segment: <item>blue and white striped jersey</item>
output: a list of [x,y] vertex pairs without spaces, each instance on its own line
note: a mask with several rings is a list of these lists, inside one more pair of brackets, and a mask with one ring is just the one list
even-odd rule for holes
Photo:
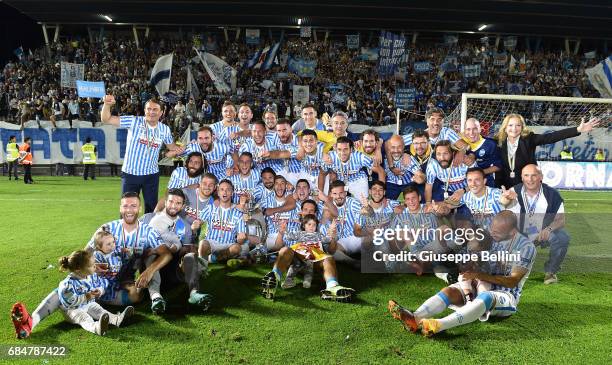
[[426,184],[433,184],[437,178],[442,184],[442,189],[451,193],[457,190],[465,188],[467,186],[466,173],[469,167],[463,163],[456,167],[452,166],[452,165],[445,169],[441,167],[438,161],[434,159],[430,159],[426,171]]
[[154,174],[159,172],[158,163],[160,152],[163,144],[170,144],[174,141],[169,127],[162,123],[158,123],[155,128],[151,128],[146,122],[144,117],[128,116],[120,116],[120,127],[129,129],[126,140],[126,148],[122,168],[122,172],[129,174],[138,176]]
[[245,152],[249,152],[253,155],[253,159],[257,170],[260,171],[267,167],[271,167],[275,172],[281,172],[283,165],[282,160],[272,160],[268,159],[264,160],[261,157],[262,153],[266,151],[270,151],[274,150],[273,139],[275,135],[270,137],[266,136],[264,140],[264,144],[261,146],[257,146],[252,138],[247,139],[244,144],[242,144],[239,150],[239,155]]
[[58,292],[60,308],[65,311],[72,309],[77,309],[96,300],[95,298],[87,299],[86,294],[94,290],[99,289],[102,293],[108,285],[108,280],[99,276],[95,273],[90,275],[85,278],[79,278],[74,273],[70,273],[66,278],[59,283]]
[[[279,232],[280,225],[283,221],[287,221],[287,231],[299,229],[299,208],[297,207],[288,212],[276,213],[274,215],[265,217],[268,231],[268,234],[274,234]],[[285,199],[278,200],[275,193],[266,195],[264,199],[261,200],[260,206],[263,208],[276,208],[285,204]]]
[[225,179],[227,175],[227,169],[233,166],[233,162],[231,154],[232,152],[232,147],[228,144],[222,141],[214,140],[212,148],[209,152],[203,152],[201,146],[196,142],[190,142],[186,147],[184,153],[180,156],[185,156],[193,152],[197,152],[203,154],[207,162],[208,162],[209,172],[216,176],[219,181]]
[[[342,162],[338,156],[336,151],[332,151],[328,153],[332,161],[330,165],[325,165],[326,170],[331,170],[337,174],[337,179],[346,183],[358,180],[363,178],[367,179],[370,171],[373,165],[373,160],[363,153],[354,151],[350,154],[349,160],[346,162]],[[364,167],[368,172],[363,171]]]
[[210,127],[213,131],[214,135],[217,140],[228,140],[231,133],[235,132],[240,131],[240,127],[239,127],[238,123],[228,126],[224,126],[223,120],[210,125]]
[[120,252],[115,250],[108,254],[105,254],[97,249],[94,253],[94,259],[96,264],[107,264],[107,272],[100,276],[104,277],[110,281],[115,281],[118,274],[121,268],[122,264],[122,258]]
[[386,175],[386,182],[393,184],[400,185],[407,185],[412,183],[412,178],[415,173],[420,170],[420,164],[414,156],[410,156],[410,165],[406,167],[401,165],[401,159],[394,161],[392,167],[401,169],[400,170],[404,173],[400,176],[396,176],[391,170],[388,163],[387,159],[383,159],[384,161],[384,167]]
[[238,205],[241,195],[252,194],[256,188],[260,183],[260,177],[258,173],[254,171],[251,171],[251,174],[245,178],[240,174],[233,175],[228,178],[233,183],[234,189],[233,202]]
[[95,251],[94,254],[95,264],[106,264],[106,268],[108,271],[100,276],[107,280],[108,283],[104,290],[104,294],[100,297],[100,301],[112,302],[117,292],[121,289],[118,275],[122,266],[122,257],[120,252],[113,251],[107,255],[100,251]]
[[[122,264],[126,264],[135,252],[136,253],[142,254],[143,251],[149,249],[154,249],[162,244],[161,237],[158,232],[148,225],[144,223],[139,222],[137,228],[131,232],[125,232],[125,231],[122,225],[122,220],[116,220],[107,223],[104,225],[113,236],[116,242],[116,246],[115,251],[121,255],[122,260]],[[88,244],[92,251],[95,250],[95,244],[92,236]]]
[[200,213],[200,219],[207,224],[206,239],[217,243],[230,245],[231,244],[237,243],[238,234],[242,233],[246,233],[246,225],[243,219],[243,213],[234,207],[228,208],[223,208],[214,204],[210,204]]
[[183,188],[191,185],[195,185],[199,184],[201,179],[201,175],[192,178],[188,176],[188,172],[186,167],[177,167],[172,173],[169,180],[167,188],[169,189],[174,188]]
[[[337,207],[338,212],[338,216],[336,219],[337,238],[338,240],[343,238],[355,235],[354,230],[354,225],[361,223],[361,216],[360,212],[362,207],[360,202],[356,199],[348,196],[345,203],[342,207]],[[323,234],[327,234],[329,227],[329,223],[321,227],[321,231]]]
[[416,237],[416,241],[412,243],[411,252],[416,252],[420,250],[430,242],[438,238],[436,235],[436,230],[439,225],[438,219],[434,213],[425,213],[424,210],[425,205],[421,204],[419,213],[410,213],[409,209],[405,208],[402,213],[395,217],[390,226],[391,227],[408,228]]
[[[460,138],[459,134],[452,129],[447,127],[442,127],[438,136],[436,137],[429,137],[429,141],[432,146],[436,144],[439,141],[444,140],[448,140],[453,144],[459,140]],[[412,144],[413,135],[412,133],[405,135],[402,136],[405,146]]]
[[527,269],[527,272],[519,282],[515,288],[508,288],[494,283],[491,290],[496,290],[508,292],[516,298],[516,302],[518,305],[523,286],[529,275],[536,257],[536,249],[532,242],[530,242],[528,238],[517,232],[512,239],[500,242],[493,242],[490,251],[491,254],[497,254],[501,253],[508,254],[520,254],[520,260],[511,260],[511,257],[507,256],[500,260],[489,260],[490,275],[498,275],[509,276],[515,266],[516,267]]
[[296,135],[292,135],[292,141],[286,144],[281,142],[280,138],[276,134],[271,142],[273,150],[284,151],[289,151],[291,156],[289,159],[281,159],[275,160],[281,164],[281,170],[286,170],[290,173],[299,173],[301,170],[301,166],[300,162],[295,158],[297,154],[299,147],[298,143],[298,139]]
[[359,223],[361,227],[366,228],[382,227],[386,228],[390,223],[395,215],[394,212],[394,208],[400,204],[398,201],[390,199],[384,199],[381,207],[374,209],[372,214],[361,214],[361,222]]
[[485,193],[482,197],[478,197],[470,191],[466,192],[461,198],[460,203],[465,205],[469,209],[472,214],[476,224],[481,225],[485,228],[489,227],[493,217],[506,208],[500,203],[500,200],[502,193],[501,189],[485,186]]
[[320,172],[324,167],[323,156],[324,144],[319,142],[314,155],[305,154],[304,158],[300,161],[302,170],[311,177],[309,182],[312,186],[313,181],[316,185],[317,183]]

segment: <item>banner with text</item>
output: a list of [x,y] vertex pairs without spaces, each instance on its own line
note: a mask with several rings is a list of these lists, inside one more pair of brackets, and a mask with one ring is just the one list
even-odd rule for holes
[[64,62],[61,62],[60,84],[62,88],[76,88],[76,80],[84,80],[84,64],[80,64]]
[[82,97],[103,98],[105,95],[105,86],[103,81],[94,82],[96,81],[90,81],[76,80],[77,96]]
[[405,37],[388,32],[382,31],[380,38],[380,44],[378,64],[378,72],[380,76],[393,76],[405,52],[405,46],[406,42]]
[[543,182],[552,187],[558,189],[573,189],[596,190],[612,190],[612,162],[586,162],[564,161],[539,161],[538,164],[542,171],[543,177]]

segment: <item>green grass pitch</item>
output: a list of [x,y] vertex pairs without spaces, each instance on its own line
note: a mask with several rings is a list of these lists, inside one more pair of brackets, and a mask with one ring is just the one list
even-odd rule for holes
[[119,178],[100,178],[96,181],[84,181],[80,178],[35,176],[36,184],[29,185],[4,179],[0,182],[0,314],[0,345],[5,353],[8,345],[63,345],[69,349],[69,355],[62,359],[47,357],[17,360],[0,355],[0,363],[45,363],[68,362],[72,364],[177,363],[289,363],[293,364],[332,363],[352,364],[357,363],[496,363],[512,364],[525,363],[612,363],[610,340],[612,336],[612,258],[611,240],[612,192],[563,192],[569,214],[567,219],[572,241],[559,285],[543,286],[542,263],[548,254],[548,250],[540,250],[537,265],[525,286],[518,313],[510,318],[459,327],[429,339],[406,332],[387,312],[386,303],[392,298],[413,309],[442,287],[444,282],[431,276],[361,274],[344,266],[339,269],[340,282],[357,290],[357,302],[350,305],[319,300],[321,277],[316,275],[311,289],[296,288],[279,292],[274,303],[260,296],[260,279],[270,268],[261,266],[233,272],[214,264],[203,288],[216,297],[210,313],[183,310],[186,300],[179,289],[171,295],[169,314],[159,317],[152,315],[147,302],[137,306],[137,314],[126,328],[112,328],[106,337],[98,337],[64,321],[59,312],[44,320],[26,341],[16,341],[9,315],[10,307],[17,300],[24,301],[30,311],[66,276],[56,269],[58,257],[83,247],[99,224],[118,218],[120,183]]

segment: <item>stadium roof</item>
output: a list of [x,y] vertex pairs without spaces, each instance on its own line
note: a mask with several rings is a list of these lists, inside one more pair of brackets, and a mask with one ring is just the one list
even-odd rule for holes
[[612,1],[608,0],[462,0],[439,1],[425,0],[402,1],[344,0],[296,0],[292,1],[270,0],[265,1],[163,0],[5,0],[5,2],[39,23],[62,24],[112,24],[103,15],[110,17],[113,24],[208,26],[286,27],[296,26],[300,18],[303,25],[326,29],[347,29],[377,30],[382,29],[410,32],[450,32],[457,33],[478,32],[478,28],[484,24],[488,25],[481,34],[497,34],[536,35],[558,37],[580,37],[590,39],[612,39]]

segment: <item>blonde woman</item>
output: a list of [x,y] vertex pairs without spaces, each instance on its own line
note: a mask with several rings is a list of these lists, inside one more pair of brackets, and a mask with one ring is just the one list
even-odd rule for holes
[[535,152],[537,146],[554,143],[569,138],[575,137],[583,133],[587,133],[599,125],[599,120],[594,118],[586,122],[583,120],[578,127],[571,127],[549,133],[541,134],[536,134],[528,129],[523,116],[513,113],[505,116],[499,131],[495,137],[501,152],[502,169],[496,173],[495,182],[498,187],[504,186],[507,188],[511,187],[521,182],[521,178],[520,173],[523,167],[529,164],[537,164]]

